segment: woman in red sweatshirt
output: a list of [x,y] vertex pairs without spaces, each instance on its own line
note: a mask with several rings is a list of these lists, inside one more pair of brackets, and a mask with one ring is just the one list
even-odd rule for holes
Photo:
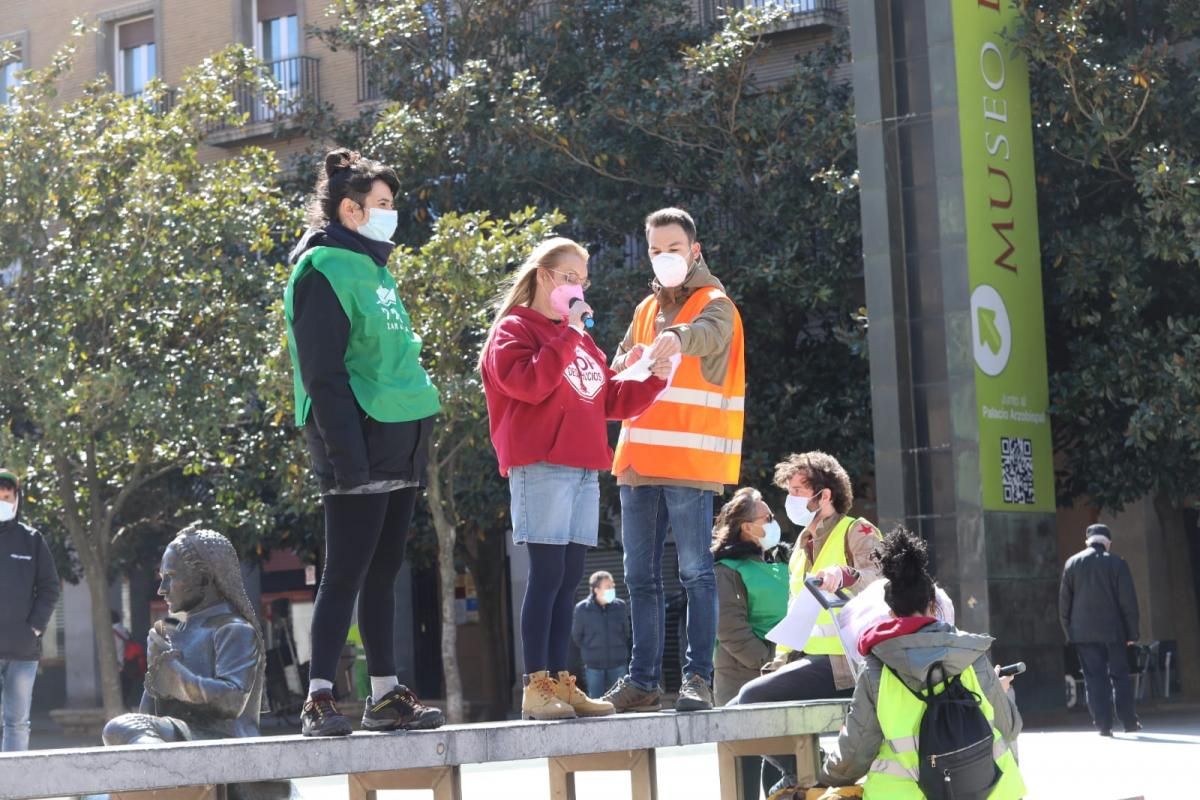
[[529,577],[522,608],[521,632],[527,673],[521,713],[525,719],[556,719],[613,714],[613,705],[587,698],[566,668],[576,588],[583,574],[586,547],[596,545],[599,519],[598,471],[611,468],[612,456],[606,422],[641,415],[665,388],[671,365],[665,358],[654,364],[651,377],[643,382],[613,382],[606,356],[587,333],[583,321],[592,310],[582,299],[588,285],[587,250],[567,238],[553,238],[538,246],[509,282],[480,358],[480,367],[487,400],[491,437],[501,473],[509,479],[514,541],[529,547]]

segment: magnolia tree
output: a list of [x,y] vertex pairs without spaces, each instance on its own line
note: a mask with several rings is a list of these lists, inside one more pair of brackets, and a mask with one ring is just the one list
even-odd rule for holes
[[[272,280],[271,255],[281,234],[298,223],[274,186],[279,166],[270,152],[249,147],[224,160],[202,161],[198,151],[208,129],[241,123],[233,88],[250,84],[269,94],[270,87],[244,51],[228,51],[195,67],[172,95],[159,85],[142,98],[124,100],[98,81],[66,103],[56,98],[57,87],[71,68],[73,48],[67,47],[43,70],[26,72],[10,106],[0,110],[0,263],[18,265],[0,294],[0,321],[5,349],[0,360],[0,449],[4,460],[29,475],[29,513],[53,535],[68,537],[89,587],[105,711],[113,716],[122,710],[108,599],[114,539],[151,516],[166,518],[188,512],[254,524],[205,486],[204,479],[237,469],[245,432],[256,419],[255,391],[272,324],[265,311],[279,288]],[[168,508],[144,500],[167,479],[201,490],[157,493]]]

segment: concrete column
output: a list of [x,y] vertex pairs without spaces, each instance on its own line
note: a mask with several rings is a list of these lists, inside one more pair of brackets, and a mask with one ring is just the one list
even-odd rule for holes
[[66,672],[66,702],[68,708],[94,708],[100,705],[97,656],[91,616],[91,600],[86,580],[82,580],[76,585],[64,582],[62,596],[64,620],[64,652]]
[[412,596],[412,564],[406,561],[402,566],[394,587],[396,607],[394,629],[395,655],[398,679],[405,685],[415,686],[414,626]]
[[513,653],[514,670],[517,691],[521,688],[521,677],[525,672],[523,645],[520,634],[521,626],[521,608],[528,582],[529,559],[527,546],[513,544],[511,533],[506,536],[510,575],[512,606]]
[[955,599],[959,627],[996,636],[995,661],[1026,660],[1031,671],[1019,682],[1024,707],[1062,706],[1062,640],[1054,612],[1059,566],[1053,514],[984,510],[980,460],[980,437],[973,342],[954,38],[951,1],[850,0],[849,7],[861,193],[864,263],[870,327],[871,376],[879,519],[885,530],[898,522],[921,535],[930,545],[936,577]]

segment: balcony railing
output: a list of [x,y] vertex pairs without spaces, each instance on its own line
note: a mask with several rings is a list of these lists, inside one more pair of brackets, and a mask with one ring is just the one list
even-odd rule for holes
[[838,0],[703,0],[700,11],[702,24],[714,26],[720,23],[721,18],[726,9],[740,10],[747,8],[756,8],[765,9],[778,8],[790,12],[791,18],[799,25],[815,24],[818,20],[825,20],[838,13]]
[[[262,91],[258,86],[246,85],[235,88],[234,95],[239,111],[247,115],[244,126],[221,126],[215,130],[229,132],[282,121],[296,114],[305,104],[320,100],[319,58],[304,56],[297,56],[265,63],[263,68],[274,84],[274,91]],[[250,135],[258,135],[256,130]]]
[[124,98],[129,99],[139,99],[144,103],[156,114],[162,115],[168,113],[175,107],[177,100],[177,89],[171,88],[157,96],[146,90],[125,93]]

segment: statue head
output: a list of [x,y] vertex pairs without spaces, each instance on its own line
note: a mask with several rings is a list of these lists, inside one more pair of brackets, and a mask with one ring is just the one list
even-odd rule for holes
[[228,602],[235,611],[257,629],[258,619],[246,592],[236,550],[226,537],[214,531],[202,529],[196,522],[181,531],[164,551],[160,572],[162,576],[158,592],[166,601],[171,614],[198,611],[220,602]]

